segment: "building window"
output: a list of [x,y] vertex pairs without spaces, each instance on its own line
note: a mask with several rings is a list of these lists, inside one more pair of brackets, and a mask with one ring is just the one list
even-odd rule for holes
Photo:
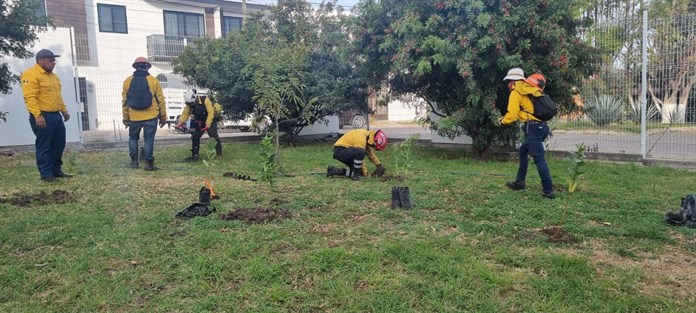
[[110,5],[104,4],[97,4],[98,14],[99,28],[100,32],[127,33],[127,25],[126,10],[125,6]]
[[162,89],[166,89],[168,84],[168,80],[166,76],[163,74],[158,74],[156,77],[159,82]]
[[205,33],[204,30],[204,23],[203,14],[187,13],[182,12],[164,11],[164,18],[165,36],[188,37],[203,37]]
[[243,18],[239,17],[231,17],[223,16],[222,25],[223,36],[225,36],[229,33],[234,31],[241,30],[243,23]]

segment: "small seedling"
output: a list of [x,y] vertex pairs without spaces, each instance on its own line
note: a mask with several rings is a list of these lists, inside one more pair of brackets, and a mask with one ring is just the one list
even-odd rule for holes
[[585,172],[585,161],[586,157],[585,154],[586,148],[583,142],[579,144],[576,144],[576,151],[569,156],[569,160],[572,162],[572,166],[568,170],[568,178],[567,176],[568,187],[567,189],[569,193],[576,191],[578,186],[578,181],[582,176]]
[[260,175],[260,181],[268,182],[272,189],[274,186],[274,179],[278,170],[278,165],[276,161],[277,154],[276,154],[273,143],[274,134],[266,134],[261,141],[261,151],[260,155],[262,156],[262,167]]

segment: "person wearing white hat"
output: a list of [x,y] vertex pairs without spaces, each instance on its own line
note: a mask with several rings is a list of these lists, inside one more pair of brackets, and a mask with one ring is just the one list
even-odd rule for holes
[[532,95],[541,96],[542,90],[537,86],[532,85],[526,81],[522,68],[514,68],[509,70],[507,74],[503,80],[510,91],[506,115],[500,121],[502,125],[510,125],[518,120],[524,123],[524,140],[519,149],[519,166],[515,181],[506,183],[507,187],[513,190],[521,190],[526,188],[525,182],[528,166],[528,155],[532,156],[536,165],[542,184],[542,191],[541,196],[551,199],[555,198],[555,194],[551,175],[545,159],[545,154],[543,142],[549,136],[549,129],[547,124],[534,116],[534,109],[531,97]]

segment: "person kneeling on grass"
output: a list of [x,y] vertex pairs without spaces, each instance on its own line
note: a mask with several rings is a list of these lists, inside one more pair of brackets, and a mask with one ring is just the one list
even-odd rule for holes
[[383,175],[386,170],[377,157],[375,151],[380,151],[385,149],[387,144],[387,136],[383,131],[379,130],[373,131],[362,129],[356,129],[348,132],[341,137],[334,145],[333,158],[340,161],[348,166],[348,169],[342,168],[337,168],[333,166],[328,166],[327,171],[327,177],[332,177],[335,175],[350,177],[354,180],[360,180],[367,175],[367,168],[362,164],[366,156],[377,167],[371,175],[379,177]]

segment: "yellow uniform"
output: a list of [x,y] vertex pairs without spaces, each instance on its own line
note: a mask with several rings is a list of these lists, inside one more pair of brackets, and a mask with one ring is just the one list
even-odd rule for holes
[[[341,137],[334,145],[334,147],[356,148],[364,150],[367,157],[375,166],[381,166],[381,161],[377,158],[376,153],[374,138],[375,131],[370,131],[363,129],[356,129],[348,132]],[[363,165],[362,170],[363,176],[367,176],[367,168]]]
[[142,110],[136,110],[132,109],[126,105],[126,100],[128,92],[133,76],[129,76],[123,83],[122,100],[122,112],[124,121],[143,121],[152,119],[159,116],[160,121],[167,121],[166,105],[161,86],[156,78],[148,74],[147,79],[151,94],[153,95],[152,104],[148,109]]
[[[207,115],[205,122],[206,127],[211,127],[213,120],[216,116],[216,112],[212,104],[212,103],[208,97],[205,98],[204,104]],[[179,119],[179,123],[184,124],[186,123],[192,113],[192,106],[186,105]],[[196,106],[201,105],[201,98],[196,96]],[[195,116],[194,112],[194,119],[198,120],[201,117]]]
[[518,120],[523,121],[521,122],[534,121],[541,122],[542,121],[533,116],[534,110],[533,104],[530,97],[532,96],[541,96],[542,92],[540,89],[525,82],[520,80],[515,82],[509,97],[507,112],[501,121],[501,124],[508,125],[513,123]]
[[36,63],[33,67],[25,71],[21,77],[21,83],[23,95],[28,112],[35,117],[41,116],[41,112],[68,112],[61,94],[61,83],[59,77],[53,72],[48,73]]

